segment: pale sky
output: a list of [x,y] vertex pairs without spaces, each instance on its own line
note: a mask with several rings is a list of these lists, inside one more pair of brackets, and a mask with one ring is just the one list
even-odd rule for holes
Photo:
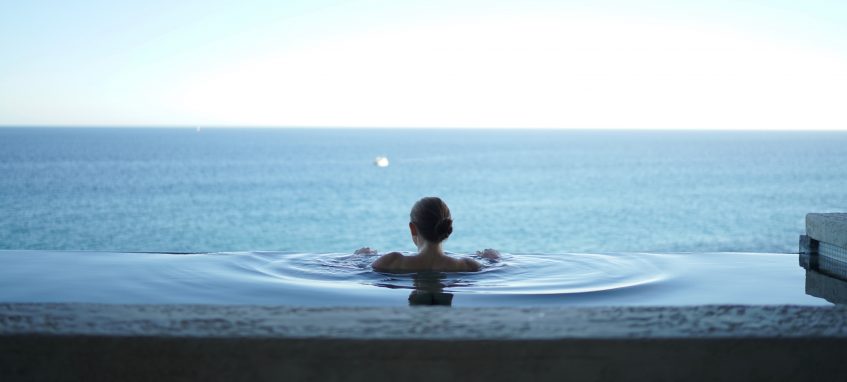
[[847,130],[847,1],[788,1],[402,1],[20,1],[0,1],[0,125],[199,126],[504,127],[687,129],[742,129]]

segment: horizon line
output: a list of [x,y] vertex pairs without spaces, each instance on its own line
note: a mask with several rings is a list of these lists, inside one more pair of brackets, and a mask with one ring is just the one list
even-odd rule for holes
[[89,125],[79,124],[0,124],[0,129],[15,128],[88,128],[96,129],[121,128],[139,129],[143,128],[162,129],[287,129],[342,129],[403,130],[407,129],[428,130],[448,130],[452,129],[461,130],[572,130],[587,131],[591,130],[608,131],[734,131],[743,132],[748,131],[767,132],[847,132],[847,127],[831,129],[825,128],[735,128],[731,127],[699,128],[682,127],[678,128],[610,127],[565,127],[531,126],[522,127],[506,126],[376,126],[350,125],[343,126],[323,125],[226,125],[222,124],[210,125],[170,124],[93,124]]

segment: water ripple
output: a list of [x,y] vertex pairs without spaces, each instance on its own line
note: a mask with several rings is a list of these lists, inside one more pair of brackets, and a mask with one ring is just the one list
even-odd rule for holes
[[587,293],[613,290],[654,283],[669,277],[648,256],[635,253],[609,254],[568,253],[562,254],[504,254],[500,262],[496,262],[472,256],[485,265],[481,271],[456,273],[424,272],[400,274],[374,272],[369,265],[379,256],[332,253],[293,253],[251,252],[242,257],[241,267],[246,271],[262,275],[281,282],[318,288],[354,286],[366,285],[393,289],[434,290],[452,293],[523,295],[541,295]]

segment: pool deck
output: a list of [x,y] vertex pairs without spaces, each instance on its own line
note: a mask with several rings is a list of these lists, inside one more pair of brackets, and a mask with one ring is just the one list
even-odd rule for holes
[[258,380],[343,380],[354,381],[459,379],[495,381],[602,380],[847,380],[847,369],[842,365],[847,351],[847,307],[761,306],[620,307],[570,308],[462,308],[434,307],[360,308],[302,308],[273,306],[191,305],[9,304],[0,304],[0,380]]

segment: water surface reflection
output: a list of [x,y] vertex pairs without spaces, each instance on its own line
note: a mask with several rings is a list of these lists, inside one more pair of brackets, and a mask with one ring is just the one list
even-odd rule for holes
[[413,306],[418,305],[431,305],[452,306],[453,294],[444,292],[445,285],[442,281],[446,278],[447,274],[436,272],[421,272],[413,275],[413,281],[414,289],[408,297],[409,305]]

